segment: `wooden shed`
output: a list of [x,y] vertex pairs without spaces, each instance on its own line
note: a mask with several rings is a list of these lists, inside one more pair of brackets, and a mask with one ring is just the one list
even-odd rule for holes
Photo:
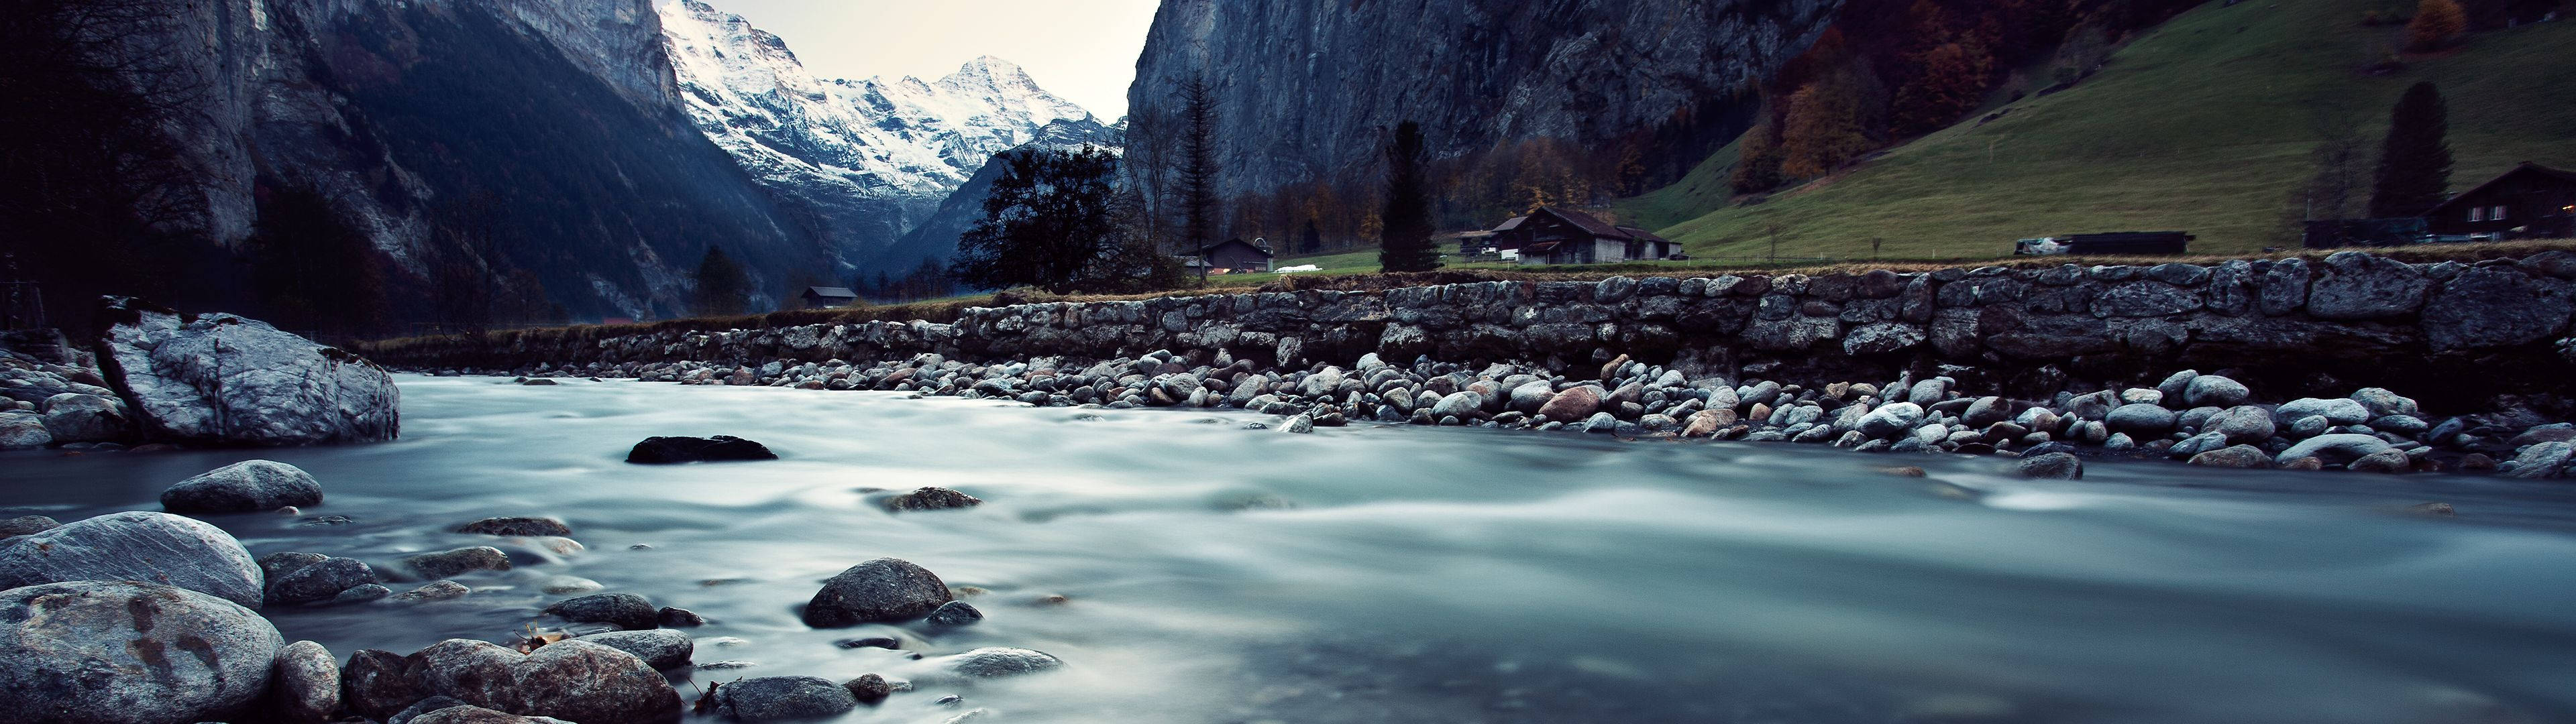
[[2576,173],[2525,162],[2497,177],[2448,199],[2425,213],[2431,232],[2440,236],[2463,236],[2478,240],[2576,237]]

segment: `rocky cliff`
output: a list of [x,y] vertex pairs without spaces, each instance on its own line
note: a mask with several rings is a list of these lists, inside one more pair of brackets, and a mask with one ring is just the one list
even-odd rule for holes
[[1407,119],[1423,122],[1436,156],[1449,157],[1509,141],[1546,137],[1593,143],[1633,133],[1762,79],[1819,33],[1840,3],[1833,0],[1440,0],[1432,3],[1373,0],[1277,0],[1269,2],[1166,0],[1154,20],[1131,91],[1131,156],[1139,164],[1169,163],[1177,147],[1172,119],[1181,108],[1180,89],[1193,77],[1211,84],[1220,120],[1216,138],[1224,195],[1232,196],[1305,180],[1341,181],[1368,177],[1384,131]]

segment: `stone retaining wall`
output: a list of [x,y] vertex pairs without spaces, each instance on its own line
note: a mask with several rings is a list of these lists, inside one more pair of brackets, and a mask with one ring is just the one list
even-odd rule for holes
[[497,335],[482,343],[411,347],[381,355],[381,362],[409,368],[607,368],[682,360],[753,365],[774,361],[887,360],[923,353],[998,360],[1051,356],[1097,359],[1164,349],[1208,359],[1217,353],[1292,366],[1348,362],[1372,351],[1391,361],[1424,355],[1455,362],[1516,360],[1566,372],[1621,354],[1696,372],[1781,379],[1884,379],[1906,371],[1946,374],[2010,393],[2035,394],[2112,383],[2153,382],[2172,369],[2223,370],[2280,396],[2368,385],[2484,408],[2494,394],[2536,395],[2548,405],[2576,367],[2569,327],[2576,300],[2576,253],[2550,251],[2519,259],[2411,264],[2361,252],[2341,252],[2318,262],[2296,259],[2132,266],[1950,269],[1926,273],[1614,278],[1596,282],[1481,282],[1367,292],[1313,291],[1034,304],[966,310],[955,324],[872,322],[709,332],[667,331],[608,337]]

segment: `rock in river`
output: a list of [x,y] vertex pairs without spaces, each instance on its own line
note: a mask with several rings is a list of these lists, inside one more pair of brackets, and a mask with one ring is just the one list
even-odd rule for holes
[[578,640],[605,645],[637,656],[656,669],[670,669],[690,664],[694,651],[694,640],[685,633],[664,629],[607,632],[578,637]]
[[975,506],[984,501],[965,493],[941,487],[921,487],[911,492],[888,497],[880,501],[881,506],[891,512],[957,509]]
[[718,713],[726,718],[746,722],[821,719],[839,715],[855,708],[859,704],[847,687],[829,680],[810,676],[774,676],[747,679],[721,684],[713,694]]
[[420,694],[449,696],[477,706],[523,716],[546,716],[587,724],[634,724],[672,721],[680,715],[681,699],[662,674],[640,658],[619,649],[575,639],[548,644],[526,654],[483,641],[450,638],[414,654],[407,669]]
[[833,577],[809,602],[803,612],[804,623],[817,628],[843,627],[861,623],[905,621],[922,617],[953,598],[944,581],[933,573],[907,561],[891,558],[879,558],[856,565]]
[[658,610],[646,599],[633,593],[601,593],[567,599],[554,603],[543,610],[544,614],[557,616],[573,622],[590,622],[609,623],[628,630],[654,629],[658,623]]
[[290,724],[318,724],[326,721],[340,708],[341,688],[338,665],[329,650],[310,640],[293,642],[277,651],[272,675],[270,705],[277,718]]
[[230,535],[208,523],[159,512],[132,511],[95,517],[14,539],[0,549],[0,589],[64,581],[138,580],[170,585],[211,595],[253,608],[262,604],[264,576],[245,548]]
[[563,522],[552,518],[536,517],[494,517],[477,520],[460,526],[455,531],[461,533],[519,537],[530,536],[567,536],[572,533]]
[[2038,479],[2055,479],[2070,480],[2081,479],[2083,466],[2081,460],[2072,454],[2056,452],[2037,455],[2023,459],[2018,465],[2018,470],[2021,476]]
[[650,437],[636,444],[630,451],[627,462],[642,464],[664,464],[709,461],[777,460],[777,455],[759,443],[737,437],[720,435],[708,438],[690,437]]
[[148,437],[232,445],[290,445],[379,441],[393,439],[399,430],[398,393],[388,372],[357,355],[277,330],[268,324],[229,314],[186,315],[131,298],[108,298],[99,318],[113,322],[101,335],[99,363],[107,383],[128,402]]
[[2295,460],[2306,457],[2316,457],[2331,462],[2348,462],[2375,453],[2391,449],[2389,444],[2375,436],[2350,433],[2338,433],[2317,436],[2297,443],[2275,456],[2275,463],[2284,466]]
[[202,513],[232,513],[269,511],[288,506],[306,507],[321,504],[324,493],[313,477],[295,466],[268,460],[249,460],[222,467],[187,479],[165,490],[161,497],[162,505],[171,512]]
[[1064,663],[1055,656],[1034,650],[1006,647],[989,647],[971,650],[955,656],[948,665],[955,672],[969,676],[987,678],[1033,673],[1059,667]]
[[0,593],[0,667],[0,710],[12,724],[184,724],[241,715],[268,691],[282,638],[273,626],[246,607],[195,591],[138,581],[77,581],[21,587]]
[[475,570],[511,570],[509,555],[497,548],[486,546],[477,546],[408,556],[401,560],[405,565],[424,578],[445,578]]
[[376,582],[372,567],[362,561],[344,557],[326,559],[277,576],[268,582],[266,596],[267,603],[293,605],[333,599],[338,594],[349,589]]

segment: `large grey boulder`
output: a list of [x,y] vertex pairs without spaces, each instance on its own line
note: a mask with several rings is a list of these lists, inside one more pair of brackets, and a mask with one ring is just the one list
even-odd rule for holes
[[1922,406],[1909,402],[1899,402],[1882,406],[1869,412],[1859,420],[1857,429],[1865,436],[1875,439],[1886,439],[1913,430],[1923,421],[1926,413]]
[[43,448],[53,444],[54,439],[41,415],[21,412],[0,412],[0,450],[18,450]]
[[2113,409],[2105,418],[2106,427],[2115,432],[2124,432],[2139,436],[2160,436],[2172,430],[2176,423],[2176,413],[2158,404],[2148,403],[2132,403]]
[[376,582],[375,573],[367,563],[354,559],[342,557],[326,559],[298,567],[270,578],[267,583],[266,599],[268,603],[292,605],[331,600],[340,593],[349,589]]
[[2474,267],[2446,281],[2425,306],[2420,319],[2424,337],[2434,351],[2516,346],[2547,339],[2567,328],[2572,313],[2576,313],[2576,285],[2555,278],[2536,277],[2508,266]]
[[268,690],[282,638],[271,624],[241,605],[195,591],[139,581],[76,581],[20,587],[0,593],[0,719],[17,724],[185,724],[236,716],[253,707]]
[[387,724],[577,724],[550,717],[528,717],[471,705],[459,705],[441,708],[423,713],[402,722],[390,722]]
[[105,396],[66,392],[49,397],[44,404],[44,425],[56,443],[124,440],[130,437],[133,427],[122,402]]
[[954,598],[943,581],[931,572],[907,561],[891,558],[878,558],[853,566],[830,579],[809,602],[802,615],[805,624],[819,628],[843,627],[861,623],[905,621],[922,617]]
[[2374,436],[2350,433],[2336,433],[2316,436],[2299,442],[2275,456],[2275,464],[2286,465],[2303,457],[2316,457],[2326,462],[2347,462],[2372,454],[2392,449],[2388,443]]
[[2323,417],[2332,425],[2351,425],[2364,423],[2374,415],[2361,402],[2347,398],[2303,398],[2279,406],[2274,412],[2276,422],[2293,422],[2311,416]]
[[644,660],[620,649],[575,639],[547,644],[527,654],[482,641],[450,638],[412,655],[407,670],[420,696],[449,696],[473,705],[522,716],[544,716],[588,724],[632,724],[669,721],[679,718],[681,698],[667,680]]
[[288,506],[313,506],[323,502],[323,491],[312,476],[293,465],[267,460],[249,460],[218,468],[187,479],[165,490],[161,497],[162,505],[171,512],[230,513],[269,511]]
[[90,518],[14,539],[0,549],[0,589],[66,581],[147,581],[201,592],[248,607],[262,605],[264,576],[246,549],[229,534],[205,522],[159,512],[131,511]]
[[2259,443],[2272,437],[2278,429],[2271,412],[2259,407],[2241,405],[2233,407],[2211,416],[2204,426],[2204,430],[2221,434],[2229,443]]
[[2226,377],[2215,375],[2199,375],[2192,378],[2185,387],[2183,399],[2186,404],[2193,407],[2209,406],[2228,407],[2239,405],[2250,398],[2250,390],[2241,383]]
[[841,684],[814,676],[771,676],[724,683],[715,690],[714,699],[718,714],[731,720],[747,722],[824,719],[856,709],[858,703],[852,693]]
[[310,640],[294,642],[278,650],[273,668],[269,708],[278,719],[289,724],[318,724],[326,721],[339,709],[341,689],[338,664],[329,650]]
[[2308,313],[2321,319],[2338,320],[2371,319],[2398,316],[2415,311],[2422,304],[2430,282],[2419,270],[2406,263],[2357,251],[2345,251],[2331,255],[2318,266],[2306,302]]
[[134,406],[131,411],[148,437],[201,443],[269,446],[381,441],[394,438],[399,431],[398,392],[386,370],[354,354],[275,329],[266,323],[229,314],[188,315],[130,298],[108,298],[100,317],[110,322],[100,337],[100,367],[111,387]]

